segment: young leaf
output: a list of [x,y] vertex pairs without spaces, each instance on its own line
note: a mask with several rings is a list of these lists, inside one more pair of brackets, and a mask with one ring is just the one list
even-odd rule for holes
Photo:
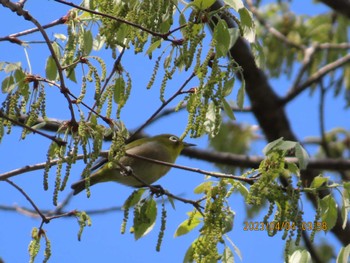
[[289,259],[289,263],[312,263],[311,256],[307,250],[303,250],[299,249],[295,251],[294,252],[290,257]]
[[53,56],[49,56],[46,62],[45,70],[46,76],[49,80],[56,80],[56,79],[58,75],[57,67],[55,61],[52,57]]
[[2,93],[8,93],[12,91],[16,86],[15,83],[14,78],[12,75],[7,77],[2,81]]
[[241,24],[243,28],[244,36],[244,37],[247,41],[251,43],[255,42],[255,28],[253,19],[251,14],[249,10],[245,8],[241,8],[238,12],[239,12],[241,20]]
[[227,102],[225,98],[224,97],[222,101],[224,110],[225,111],[227,115],[231,120],[235,120],[235,117],[232,109],[231,108],[231,107],[228,102]]
[[269,154],[272,149],[279,145],[283,142],[283,137],[280,138],[276,140],[271,142],[264,147],[263,152],[265,156]]
[[147,234],[153,229],[157,215],[157,206],[155,200],[152,198],[153,199],[145,200],[141,205],[135,206],[134,219],[134,224],[133,228],[134,232],[134,236],[136,240]]
[[321,210],[321,218],[323,223],[324,221],[327,225],[327,231],[331,230],[334,226],[336,222],[337,218],[337,204],[333,197],[331,195],[327,195],[327,196],[320,200]]
[[214,4],[215,0],[194,0],[192,4],[198,8],[198,9],[203,10],[207,9],[208,8],[212,5]]
[[242,8],[244,8],[244,5],[242,0],[224,0],[225,4],[229,5],[231,7],[237,12]]
[[245,82],[242,78],[241,86],[239,90],[238,89],[237,100],[237,104],[240,109],[242,109],[244,104],[245,92]]
[[230,45],[231,36],[226,23],[224,20],[219,20],[214,30],[214,35],[213,33],[214,38],[216,41],[216,55],[219,57],[225,57],[229,51]]
[[220,262],[227,263],[234,263],[234,257],[232,252],[230,248],[226,246],[225,245],[224,251],[222,257],[222,261]]
[[196,214],[189,219],[187,219],[180,224],[177,229],[174,235],[174,237],[176,237],[187,234],[188,233],[193,229],[199,225],[201,221],[201,217],[202,217],[197,211]]
[[124,203],[122,207],[122,211],[123,210],[128,207],[132,207],[137,204],[140,200],[144,192],[145,192],[145,188],[141,188],[139,189],[134,191],[127,199]]
[[231,94],[232,90],[234,86],[235,78],[233,77],[229,79],[224,83],[223,94],[223,96],[226,97]]
[[296,143],[295,148],[295,154],[299,162],[299,165],[300,169],[306,169],[309,160],[309,156],[305,149],[298,143]]
[[211,187],[213,183],[212,181],[208,181],[204,182],[199,185],[194,189],[194,193],[199,194],[207,192],[209,190],[210,190]]
[[327,184],[329,178],[320,176],[316,176],[313,180],[310,187],[312,188],[316,188],[316,189]]
[[92,34],[90,30],[86,31],[85,30],[83,37],[83,45],[84,55],[86,56],[90,54],[92,50],[93,46],[93,38]]
[[336,263],[348,263],[349,261],[350,249],[350,245],[349,243],[346,247],[342,247],[337,257]]
[[162,39],[160,39],[151,44],[147,51],[146,52],[147,55],[153,54],[152,53],[155,49],[159,47],[162,41]]

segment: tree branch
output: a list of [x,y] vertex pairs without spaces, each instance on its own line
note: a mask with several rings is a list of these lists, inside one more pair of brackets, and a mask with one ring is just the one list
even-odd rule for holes
[[292,87],[285,97],[281,99],[281,103],[284,105],[291,101],[310,86],[311,85],[318,82],[321,79],[327,74],[341,67],[350,61],[350,53],[342,57],[335,61],[326,65],[321,68],[316,72],[309,77],[305,82],[296,87]]
[[350,18],[350,1],[346,0],[320,0],[320,2],[322,2],[326,5],[333,9],[335,11]]

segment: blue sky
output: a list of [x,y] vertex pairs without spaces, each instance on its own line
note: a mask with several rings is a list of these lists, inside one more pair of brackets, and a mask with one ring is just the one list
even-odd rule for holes
[[[181,262],[185,252],[198,233],[196,229],[193,234],[175,238],[173,235],[178,225],[187,218],[185,213],[192,210],[191,206],[177,202],[175,211],[167,204],[168,222],[161,252],[155,251],[159,226],[159,220],[151,234],[137,241],[128,233],[121,235],[120,228],[123,216],[122,212],[115,212],[104,215],[92,215],[92,226],[85,229],[81,242],[77,241],[78,224],[71,218],[54,220],[44,227],[52,243],[52,257],[50,262],[94,262],[98,260],[102,262]],[[122,119],[129,129],[134,129],[153,113],[160,104],[156,87],[149,92],[145,88],[153,67],[143,55],[135,58],[131,52],[123,58],[123,66],[132,73],[134,84],[130,100],[122,112]],[[279,235],[269,239],[265,232],[242,231],[246,217],[244,210],[244,201],[239,195],[233,195],[230,200],[232,207],[236,213],[233,231],[229,233],[229,237],[241,250],[244,262],[256,262],[257,259],[268,258],[270,262],[282,262],[284,244]],[[21,214],[1,211],[0,221],[0,257],[6,262],[28,262],[27,248],[31,238],[31,228],[39,226],[40,220],[27,217]],[[20,130],[14,127],[11,136],[5,136],[0,147],[1,164],[0,169],[1,173],[29,164],[33,164],[45,161],[47,147],[50,141],[37,135],[31,135],[24,141],[20,140]],[[133,189],[117,184],[112,183],[98,185],[91,188],[92,196],[88,200],[85,195],[81,194],[72,199],[66,210],[90,210],[122,205]],[[297,101],[290,104],[287,109],[288,115],[299,138],[319,134],[319,127],[310,125],[310,121],[318,117],[318,94],[312,97],[305,92]],[[42,187],[42,170],[18,176],[12,180],[25,189],[41,209],[53,209],[52,198],[54,170],[50,172],[51,188],[45,192]],[[192,193],[192,189],[203,181],[202,175],[172,169],[159,183],[173,193],[188,198],[200,198]],[[68,8],[52,1],[38,0],[29,2],[25,5],[39,21],[44,24],[65,14]],[[184,113],[178,113],[167,119],[163,119],[146,129],[147,134],[154,135],[167,132],[179,135],[183,132],[187,120]],[[342,126],[348,129],[348,121],[342,100],[332,99],[326,105],[326,128]],[[23,21],[16,15],[0,7],[0,21],[9,26],[0,28],[0,37],[32,27],[29,22]],[[56,89],[52,87],[47,89],[48,95],[48,116],[60,119],[68,118],[65,103]],[[19,192],[6,183],[0,185],[0,204],[30,207],[28,203]],[[44,74],[45,57],[49,54],[44,46],[32,44],[28,51],[34,74]],[[0,61],[26,61],[22,47],[0,42]],[[215,167],[204,162],[190,159],[181,156],[176,163],[216,171]],[[317,8],[309,3],[295,1],[294,10],[303,13],[318,12],[324,10],[320,4]],[[237,121],[252,125],[258,123],[248,114],[236,114]],[[291,84],[286,78],[271,81],[273,86],[287,89]],[[69,183],[78,179],[83,168],[81,163],[73,168]],[[204,149],[207,145],[207,138],[193,139],[186,140],[195,144]],[[181,79],[175,79],[166,91],[170,94],[182,84]],[[260,155],[265,143],[256,143],[251,151]],[[317,236],[337,243],[330,234],[318,233]],[[303,200],[304,211],[312,210],[309,203]],[[73,83],[69,83],[71,90],[78,92],[79,86],[75,87]],[[37,263],[41,261],[43,251],[39,252]],[[313,214],[308,214],[305,219],[313,220]],[[69,189],[59,195],[61,201]],[[261,222],[263,214],[253,219]],[[58,111],[56,105],[64,105]],[[230,99],[235,99],[235,90]],[[113,62],[109,59],[109,70]],[[4,98],[4,94],[0,94],[1,102]],[[49,31],[51,36],[57,30]],[[29,68],[24,63],[23,68]],[[177,101],[170,106],[175,106]],[[109,148],[107,143],[104,148]],[[129,221],[128,228],[132,225]],[[183,79],[187,77],[186,72]],[[138,105],[136,110],[134,105]]]

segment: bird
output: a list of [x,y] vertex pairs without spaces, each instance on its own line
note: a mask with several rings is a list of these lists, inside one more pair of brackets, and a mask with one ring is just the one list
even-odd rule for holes
[[[136,188],[142,187],[153,184],[167,173],[171,167],[141,159],[142,157],[169,163],[174,163],[184,148],[195,146],[195,144],[188,143],[181,140],[176,136],[171,134],[163,134],[152,137],[139,139],[131,142],[126,145],[125,148],[126,155],[120,158],[119,162],[108,161],[107,157],[101,157],[91,170],[96,170],[90,175],[89,179],[85,178],[78,181],[72,184],[71,187],[73,190],[73,195],[76,195],[86,188],[86,180],[89,180],[89,185],[91,186],[99,183],[113,181],[128,186]],[[128,172],[137,176],[142,180],[138,180],[133,176],[128,174]],[[141,157],[140,159],[129,155],[136,155]]]

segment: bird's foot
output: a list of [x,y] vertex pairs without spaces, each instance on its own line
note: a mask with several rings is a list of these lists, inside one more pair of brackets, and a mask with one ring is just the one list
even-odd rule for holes
[[165,194],[165,192],[164,188],[160,185],[151,185],[150,190],[151,194],[157,196],[155,197],[159,197]]

